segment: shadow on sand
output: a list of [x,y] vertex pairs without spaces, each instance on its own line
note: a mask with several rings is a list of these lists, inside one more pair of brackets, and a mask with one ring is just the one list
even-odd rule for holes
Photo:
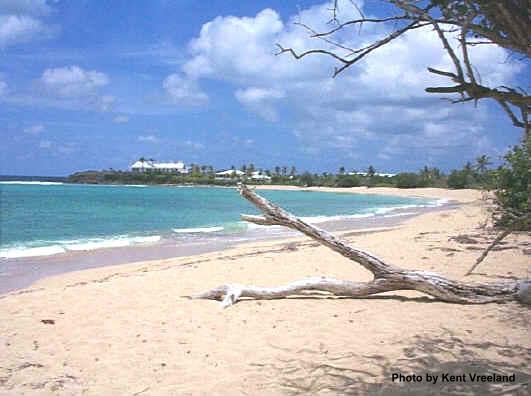
[[[403,348],[401,358],[395,361],[390,361],[383,355],[360,355],[352,353],[334,357],[320,351],[289,351],[282,349],[284,353],[289,352],[289,358],[279,360],[272,366],[264,365],[263,369],[274,373],[275,386],[279,386],[285,394],[297,395],[316,394],[381,395],[529,395],[531,379],[531,350],[517,345],[498,345],[490,342],[468,343],[453,335],[449,330],[445,330],[438,338],[415,336],[411,345]],[[467,373],[511,375],[515,373],[515,382],[503,383],[481,382],[471,382]],[[422,382],[401,383],[392,381],[392,373],[397,373],[422,375]],[[467,375],[466,382],[440,382],[442,372],[452,375]],[[426,382],[426,373],[439,374],[439,381],[435,384]],[[356,369],[351,368],[355,362]]]

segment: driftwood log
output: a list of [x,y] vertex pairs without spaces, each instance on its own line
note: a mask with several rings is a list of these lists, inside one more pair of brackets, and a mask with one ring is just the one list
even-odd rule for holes
[[241,183],[238,188],[241,195],[260,209],[265,216],[241,215],[242,220],[261,225],[280,225],[297,230],[362,266],[374,274],[374,279],[368,282],[356,282],[325,277],[306,278],[282,286],[266,288],[249,285],[225,284],[195,296],[191,298],[220,300],[224,309],[242,298],[261,299],[278,299],[296,295],[321,295],[325,292],[335,296],[350,297],[365,297],[379,293],[400,290],[415,290],[449,303],[476,304],[517,301],[531,305],[531,281],[525,279],[490,283],[471,283],[452,280],[428,271],[403,269],[385,262],[369,253],[350,246],[344,241],[326,231],[305,222],[279,207],[273,204]]

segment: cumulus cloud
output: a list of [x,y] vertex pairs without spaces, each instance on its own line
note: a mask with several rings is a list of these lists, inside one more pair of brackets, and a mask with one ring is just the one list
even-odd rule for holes
[[113,122],[119,124],[127,123],[129,121],[129,117],[124,115],[119,115],[115,117],[114,116]]
[[213,76],[223,74],[227,77],[236,80],[243,76],[260,75],[267,71],[268,66],[273,66],[270,57],[273,48],[268,46],[274,38],[281,32],[284,26],[277,12],[270,9],[264,9],[253,18],[247,17],[218,17],[202,26],[199,37],[191,41],[189,47],[193,58],[183,66],[183,70],[187,75],[195,77]]
[[16,43],[25,42],[42,33],[47,33],[47,27],[39,20],[29,16],[9,15],[0,15],[0,49]]
[[48,106],[64,108],[82,108],[88,110],[95,110],[103,112],[108,112],[113,110],[117,105],[117,98],[113,95],[106,93],[106,89],[110,82],[110,78],[105,73],[95,70],[88,70],[76,65],[59,67],[45,69],[33,86],[35,92],[30,100],[34,103],[42,103]]
[[422,127],[421,131],[415,131],[393,136],[388,136],[387,143],[379,152],[377,156],[379,159],[388,160],[393,158],[407,156],[411,159],[422,159],[425,163],[433,165],[432,162],[434,158],[443,157],[449,152],[460,153],[465,153],[470,156],[476,156],[487,152],[490,154],[499,154],[494,146],[485,135],[485,128],[465,120],[458,121],[454,120],[450,120],[442,124],[428,122]]
[[51,7],[47,4],[45,0],[0,0],[0,49],[13,45],[29,41],[35,39],[40,39],[50,37],[56,32],[58,28],[47,24],[41,18],[48,16],[52,11]]
[[71,97],[88,96],[92,95],[100,88],[108,84],[109,80],[105,74],[97,71],[87,71],[78,66],[70,66],[46,69],[42,74],[40,80],[43,85],[49,92],[62,97]]
[[206,104],[208,101],[208,97],[199,87],[195,80],[175,73],[168,76],[163,82],[163,86],[173,102],[173,103],[181,105],[189,105],[194,106]]
[[[320,31],[331,29],[326,23],[330,18],[329,3],[322,3],[302,10],[285,21],[273,9],[265,9],[250,17],[219,16],[203,25],[197,37],[189,42],[189,59],[183,65],[176,82],[178,98],[206,94],[196,89],[202,78],[218,80],[234,86],[235,98],[247,109],[270,121],[277,121],[281,116],[277,110],[280,102],[288,108],[294,133],[304,151],[314,153],[330,150],[343,150],[345,156],[353,156],[364,142],[372,141],[381,146],[389,144],[390,148],[379,153],[382,160],[405,154],[404,148],[412,139],[418,149],[440,156],[454,144],[464,141],[470,143],[479,136],[481,127],[488,119],[488,115],[476,110],[441,102],[437,97],[424,92],[424,87],[448,82],[427,72],[427,66],[451,70],[451,63],[435,32],[429,28],[418,29],[395,40],[375,52],[334,79],[330,77],[337,63],[329,57],[316,55],[296,60],[288,54],[275,56],[276,42],[291,47],[298,52],[314,48],[335,49],[325,42],[309,38],[308,31],[292,22],[302,22]],[[509,84],[523,67],[519,61],[507,60],[507,51],[495,46],[475,46],[470,54],[483,82],[494,85]],[[340,33],[333,38],[344,45],[353,48],[358,48],[388,33],[393,25],[365,25],[359,34]],[[356,11],[349,0],[339,1],[342,18],[354,16]],[[451,142],[446,146],[439,143],[442,138]],[[454,37],[450,37],[451,43],[458,45]],[[357,1],[358,8],[363,8],[363,2]]]

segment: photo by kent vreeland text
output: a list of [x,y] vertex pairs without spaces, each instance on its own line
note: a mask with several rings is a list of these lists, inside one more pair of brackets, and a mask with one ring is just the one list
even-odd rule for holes
[[405,375],[401,373],[392,373],[392,382],[403,382],[407,383],[412,382],[425,382],[433,384],[442,383],[468,383],[512,383],[516,382],[516,376],[514,373],[509,375],[503,375],[495,373],[482,374],[474,373],[453,374],[447,373],[425,373],[424,375],[418,374],[411,374]]

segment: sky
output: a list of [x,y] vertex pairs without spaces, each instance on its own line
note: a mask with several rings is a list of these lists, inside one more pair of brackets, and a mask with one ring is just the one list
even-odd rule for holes
[[[223,169],[249,162],[262,169],[294,165],[299,171],[332,172],[343,166],[348,170],[364,170],[371,164],[380,172],[414,171],[428,164],[448,171],[484,153],[499,161],[506,149],[518,142],[522,131],[514,126],[494,102],[451,104],[440,96],[424,93],[424,87],[449,83],[427,72],[427,66],[451,70],[450,62],[434,32],[427,29],[417,30],[376,51],[366,59],[332,78],[337,62],[326,56],[309,56],[297,61],[288,54],[277,55],[276,43],[302,51],[313,48],[330,48],[328,43],[309,37],[308,31],[295,22],[301,22],[319,31],[330,30],[330,3],[325,1],[256,1],[214,0],[207,2],[188,0],[153,0],[146,2],[87,0],[0,0],[0,174],[58,176],[89,169],[125,169],[141,156],[162,161],[181,160]],[[484,84],[529,87],[529,65],[501,48],[483,45],[475,47],[471,56]],[[341,33],[335,38],[347,46],[359,46],[390,31],[392,25],[366,25],[362,28]],[[388,15],[390,8],[379,0],[355,1],[366,16]],[[340,20],[358,16],[356,9],[348,0],[340,1]]]

